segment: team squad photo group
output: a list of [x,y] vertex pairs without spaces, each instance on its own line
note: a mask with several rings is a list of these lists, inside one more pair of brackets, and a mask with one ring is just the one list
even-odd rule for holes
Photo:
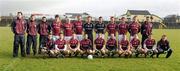
[[[17,12],[17,18],[14,19],[11,25],[11,29],[14,34],[13,51],[13,57],[18,57],[18,50],[20,49],[22,58],[23,57],[30,56],[31,50],[33,51],[33,56],[42,55],[42,56],[59,58],[74,57],[83,57],[81,58],[87,57],[91,59],[94,57],[104,58],[109,57],[123,57],[127,58],[136,57],[149,57],[151,58],[156,57],[158,58],[160,54],[165,54],[165,58],[169,58],[173,52],[171,48],[170,49],[170,44],[168,40],[168,36],[166,34],[162,34],[161,39],[157,40],[154,39],[152,35],[156,35],[152,33],[153,23],[150,19],[152,19],[150,17],[146,17],[146,21],[141,24],[138,21],[138,16],[134,16],[132,22],[128,23],[127,22],[125,17],[123,17],[119,19],[120,23],[115,23],[115,19],[112,15],[109,20],[110,20],[108,24],[103,23],[103,17],[99,17],[97,23],[93,23],[92,21],[92,17],[88,16],[85,23],[82,22],[82,17],[80,16],[76,16],[77,20],[72,22],[67,16],[66,21],[67,22],[63,23],[60,21],[62,20],[59,15],[55,15],[54,19],[51,23],[47,22],[47,18],[44,16],[42,17],[41,22],[38,23],[36,20],[36,16],[35,15],[31,15],[29,19],[25,20],[23,17],[23,13],[21,12]],[[139,38],[138,34],[142,34],[142,39]],[[130,35],[129,39],[127,36],[128,32]],[[108,34],[108,36],[105,36],[106,31]]]

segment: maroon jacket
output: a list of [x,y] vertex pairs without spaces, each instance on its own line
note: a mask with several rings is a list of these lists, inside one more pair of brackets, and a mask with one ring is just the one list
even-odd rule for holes
[[48,35],[50,33],[51,29],[50,25],[46,22],[41,22],[38,26],[38,33],[41,35]]
[[34,35],[32,36],[37,35],[37,23],[34,21],[29,21],[27,25],[27,31],[28,35]]
[[26,30],[26,21],[23,19],[16,19],[12,22],[11,27],[11,28],[14,34],[19,35],[24,35]]

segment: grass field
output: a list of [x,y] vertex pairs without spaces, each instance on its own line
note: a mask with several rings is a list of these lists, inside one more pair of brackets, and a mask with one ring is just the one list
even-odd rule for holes
[[180,30],[170,29],[154,29],[153,32],[153,37],[157,39],[155,40],[159,40],[161,36],[161,34],[165,33],[168,36],[170,43],[171,46],[174,51],[171,57],[167,59],[163,56],[162,54],[160,58],[94,58],[93,60],[89,60],[84,58],[53,58],[43,59],[42,57],[36,56],[25,57],[25,58],[19,56],[18,58],[14,58],[13,59],[12,54],[13,34],[12,33],[8,27],[0,27],[0,71],[180,71]]

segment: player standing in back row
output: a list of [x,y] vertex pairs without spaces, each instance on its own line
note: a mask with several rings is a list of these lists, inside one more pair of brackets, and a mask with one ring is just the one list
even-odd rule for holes
[[81,16],[77,16],[77,21],[74,22],[74,31],[77,37],[78,41],[81,41],[83,38],[83,26],[81,18]]
[[134,16],[133,19],[133,21],[129,26],[130,39],[130,41],[135,37],[133,36],[139,33],[141,28],[139,23],[137,19],[137,16]]
[[104,23],[103,22],[103,18],[101,17],[99,17],[99,21],[98,22],[95,26],[96,37],[96,39],[101,32],[102,38],[104,38],[105,34],[105,29],[106,27]]
[[143,44],[146,38],[147,40],[148,36],[152,34],[152,29],[153,25],[150,21],[150,18],[148,17],[146,17],[146,22],[145,20],[144,24],[142,24],[141,28],[142,40],[141,45],[142,43],[142,47],[143,49]]
[[115,23],[115,18],[114,17],[110,17],[110,23],[107,25],[106,30],[108,33],[108,39],[109,39],[111,34],[114,34],[115,38],[116,36],[116,31],[117,25]]
[[124,21],[126,20],[125,17],[123,17],[119,20],[122,22],[118,25],[118,32],[119,34],[118,39],[120,42],[123,38],[123,36],[125,36],[127,34],[128,30],[128,24]]
[[92,17],[90,16],[88,18],[87,16],[87,21],[83,26],[85,31],[84,31],[86,35],[87,33],[88,39],[90,39],[92,43],[93,41],[93,29],[94,27],[91,21]]

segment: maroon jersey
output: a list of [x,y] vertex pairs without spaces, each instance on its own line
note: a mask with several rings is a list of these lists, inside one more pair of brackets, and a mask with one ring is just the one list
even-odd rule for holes
[[30,21],[27,26],[27,31],[28,35],[37,35],[37,23],[34,21]]
[[139,33],[140,29],[140,27],[139,23],[133,22],[129,25],[129,31],[131,36],[132,34],[132,36]]
[[137,48],[140,44],[140,40],[138,39],[133,38],[130,43],[131,43],[131,46]]
[[92,44],[90,39],[84,39],[80,41],[80,45],[82,49],[89,49],[87,48],[91,47]]
[[111,47],[112,45],[112,47],[115,46],[116,47],[117,46],[117,42],[116,39],[111,38],[107,40],[106,45]]
[[15,19],[17,20],[13,21],[12,25],[12,29],[15,34],[21,35],[25,34],[26,26],[26,21],[23,19]]
[[97,37],[99,38],[95,39],[94,43],[96,44],[96,48],[98,49],[102,49],[105,43],[105,40],[102,38]]
[[52,27],[52,34],[56,36],[58,36],[61,32],[60,33],[61,30],[61,26],[62,28],[61,23],[62,22],[56,22],[54,21],[51,27]]
[[129,41],[127,40],[123,40],[120,42],[118,43],[120,44],[122,49],[125,50],[127,50],[129,45]]
[[152,34],[152,30],[153,24],[150,22],[146,22],[142,25],[141,29],[141,33],[144,35],[148,35]]
[[83,30],[83,28],[82,21],[76,21],[74,24],[74,30],[76,34],[82,34]]
[[47,44],[46,42],[46,47],[49,49],[53,49],[54,47],[54,41],[50,39],[49,38]]
[[151,39],[147,38],[144,42],[144,43],[148,49],[152,49],[155,44],[156,44],[155,39]]
[[113,23],[107,25],[107,30],[109,35],[112,34],[116,35],[116,26],[117,28],[116,24],[111,24]]
[[79,42],[77,39],[70,39],[69,43],[71,48],[76,48]]
[[126,35],[128,30],[128,25],[126,23],[122,24],[124,23],[118,25],[118,31],[119,35]]
[[67,24],[68,23],[64,24],[63,28],[64,26],[64,32],[65,36],[72,36],[73,32],[73,25],[71,23]]
[[49,30],[48,32],[49,27],[47,23],[48,22],[41,22],[39,25],[39,34],[42,35],[48,35],[48,34]]
[[55,46],[56,44],[59,49],[64,49],[66,44],[66,41],[64,39],[62,40],[59,39],[55,41]]

